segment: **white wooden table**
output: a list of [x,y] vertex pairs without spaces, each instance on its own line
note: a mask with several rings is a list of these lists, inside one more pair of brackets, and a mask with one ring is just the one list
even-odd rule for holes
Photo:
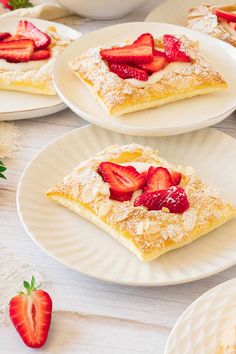
[[[236,266],[210,278],[188,284],[169,287],[155,288],[141,288],[115,285],[100,282],[77,273],[66,268],[52,259],[36,246],[23,229],[17,214],[15,201],[17,184],[21,173],[32,157],[54,139],[70,130],[88,124],[68,109],[60,113],[43,118],[17,121],[15,125],[19,128],[21,149],[15,159],[6,162],[9,168],[8,179],[4,182],[0,191],[0,243],[10,249],[24,261],[35,265],[37,269],[45,275],[54,304],[54,310],[52,326],[47,344],[43,349],[37,351],[37,353],[79,353],[108,354],[152,353],[163,354],[166,341],[172,327],[185,308],[204,292],[222,282],[235,277],[236,271]],[[143,20],[158,1],[152,0],[132,14],[124,18],[114,21],[89,21],[79,24],[77,16],[72,16],[59,21],[85,33],[110,24],[124,22]],[[10,324],[0,326],[0,354],[17,353],[29,353],[29,349],[23,345]],[[218,125],[217,128],[236,138],[236,113]]]

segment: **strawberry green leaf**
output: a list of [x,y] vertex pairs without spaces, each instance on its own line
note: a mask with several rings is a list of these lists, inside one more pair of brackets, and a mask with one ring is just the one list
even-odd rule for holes
[[33,7],[33,5],[30,1],[26,0],[9,0],[8,4],[9,4],[13,9],[14,10],[22,8],[26,8]]
[[0,161],[0,178],[2,178],[6,179],[5,175],[1,172],[7,171],[6,170],[7,168],[1,160]]

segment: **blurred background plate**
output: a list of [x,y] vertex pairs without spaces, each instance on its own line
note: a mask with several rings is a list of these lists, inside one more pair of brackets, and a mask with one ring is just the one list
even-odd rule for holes
[[[66,108],[66,106],[63,102],[57,95],[53,96],[41,95],[19,92],[14,91],[0,90],[0,121],[5,120],[13,120],[33,118],[40,117],[55,113],[60,111]],[[58,33],[68,38],[75,39],[79,37],[80,33],[64,25],[54,22],[37,19],[26,18],[36,26],[43,31],[50,26],[56,26]],[[0,19],[0,32],[14,32],[15,29],[19,20],[16,18],[8,19]]]
[[235,278],[221,284],[207,292],[190,305],[181,316],[173,328],[166,345],[165,354],[228,354],[234,354],[236,351],[236,344],[235,331],[232,340],[235,340],[235,351],[217,351],[216,349],[220,341],[221,336],[227,331],[228,335],[235,330],[236,332],[236,278]]

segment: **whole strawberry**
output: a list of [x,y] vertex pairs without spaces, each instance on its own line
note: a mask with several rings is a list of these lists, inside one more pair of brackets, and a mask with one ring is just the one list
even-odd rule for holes
[[29,347],[34,348],[38,348],[44,345],[47,338],[51,320],[52,306],[52,301],[48,293],[42,290],[37,289],[35,283],[35,279],[33,276],[30,284],[26,281],[23,282],[24,287],[26,290],[26,292],[21,292],[17,295],[11,299],[9,306],[9,314],[12,322],[25,344]]

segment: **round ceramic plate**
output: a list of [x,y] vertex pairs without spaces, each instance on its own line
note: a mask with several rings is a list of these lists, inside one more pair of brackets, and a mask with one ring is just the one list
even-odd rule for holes
[[191,164],[206,182],[221,189],[224,197],[236,203],[236,186],[235,182],[236,168],[235,158],[236,154],[236,141],[228,136],[209,128],[193,133],[169,137],[149,138],[127,136],[109,131],[93,126],[88,126],[73,131],[56,140],[38,154],[25,170],[18,185],[17,202],[19,215],[25,228],[34,241],[48,253],[62,263],[80,272],[102,280],[118,283],[134,285],[163,285],[187,282],[214,274],[235,264],[236,258],[236,240],[235,235],[236,219],[215,230],[208,235],[183,248],[169,253],[150,263],[143,263],[111,237],[95,225],[45,197],[45,192],[67,174],[80,162],[92,156],[106,147],[113,144],[123,144],[136,143],[158,147],[160,154],[173,163],[187,165]]
[[[0,90],[0,120],[13,120],[39,117],[47,115],[58,112],[66,108],[66,106],[60,98],[56,95],[54,96],[40,95],[11,91]],[[80,33],[68,27],[55,22],[45,21],[46,20],[32,19],[31,18],[26,20],[28,20],[34,24],[40,29],[44,30],[50,26],[56,26],[58,33],[68,38],[75,39],[79,37]],[[13,19],[0,19],[0,32],[14,32],[15,29],[19,20],[15,18]]]
[[[188,10],[192,8],[197,7],[206,2],[202,0],[189,0],[185,1],[181,0],[168,0],[163,2],[163,3],[159,5],[146,17],[145,21],[150,22],[164,22],[168,23],[182,26],[186,26]],[[222,0],[216,0],[209,2],[217,6],[226,6],[227,3],[231,3],[230,1]]]
[[[231,69],[236,66],[236,50],[225,43],[193,31],[184,28],[166,24],[138,22],[132,23],[121,24],[109,27],[87,34],[81,37],[67,48],[57,60],[55,64],[54,75],[54,80],[58,94],[73,111],[84,119],[104,128],[122,133],[143,136],[151,136],[172,135],[194,130],[215,124],[228,116],[234,109],[236,105],[236,95],[235,91],[236,83],[236,71]],[[210,60],[227,81],[229,84],[229,89],[220,92],[192,98],[180,101],[157,108],[140,111],[118,117],[112,116],[108,116],[92,94],[82,82],[77,78],[67,64],[89,48],[95,47],[101,45],[109,46],[115,43],[123,41],[127,39],[133,39],[145,32],[149,32],[158,37],[166,33],[171,33],[179,36],[184,34],[194,40],[199,40],[200,44],[200,48],[205,57]]]
[[216,351],[222,335],[225,331],[233,330],[236,325],[235,309],[236,307],[236,278],[235,278],[221,284],[207,292],[199,298],[185,310],[173,328],[166,345],[165,354],[205,354],[224,353]]

